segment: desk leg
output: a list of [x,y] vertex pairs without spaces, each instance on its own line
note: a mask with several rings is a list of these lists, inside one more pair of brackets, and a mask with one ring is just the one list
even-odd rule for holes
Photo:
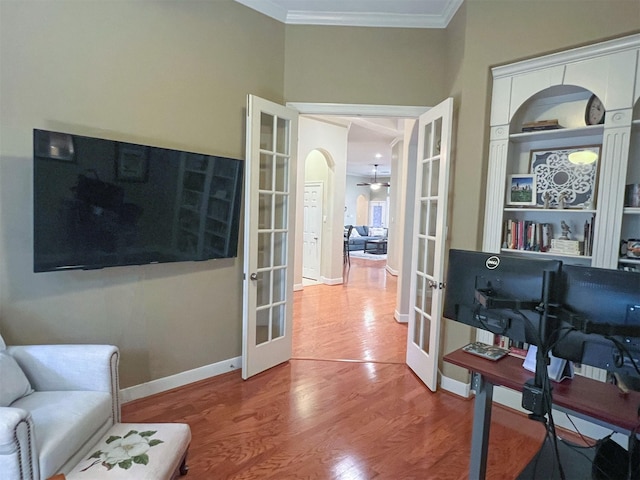
[[469,478],[473,480],[485,478],[490,428],[493,384],[487,381],[479,373],[472,373],[472,385],[475,391],[475,398],[473,424],[470,461]]
[[640,431],[632,431],[629,436],[628,450],[630,458],[630,465],[629,480],[640,480]]

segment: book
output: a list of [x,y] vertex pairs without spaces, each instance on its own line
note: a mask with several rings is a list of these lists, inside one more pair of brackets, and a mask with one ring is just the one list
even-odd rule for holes
[[557,119],[550,119],[546,120],[543,120],[531,122],[524,122],[522,126],[522,132],[542,131],[547,130],[551,130],[563,128],[559,123]]
[[556,239],[552,239],[550,252],[555,253],[573,255],[581,255],[581,242],[574,240]]
[[552,225],[547,223],[541,223],[530,221],[507,219],[504,224],[503,248],[517,250],[522,250],[540,252],[545,252],[550,250],[551,246],[551,239],[553,232]]
[[559,129],[564,128],[559,125],[538,125],[540,126],[536,126],[524,127],[522,128],[522,132],[542,131]]
[[525,359],[527,355],[528,351],[528,349],[511,346],[513,347],[509,347],[509,355],[512,356],[523,359]]
[[522,126],[525,127],[546,126],[558,126],[559,124],[559,120],[557,119],[547,119],[545,120],[541,120],[529,122],[523,122]]

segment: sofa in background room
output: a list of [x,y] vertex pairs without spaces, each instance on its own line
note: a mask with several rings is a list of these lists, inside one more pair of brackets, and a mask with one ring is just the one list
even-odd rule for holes
[[[350,251],[359,250],[364,250],[365,241],[370,240],[377,240],[387,238],[388,229],[381,227],[357,226],[353,226],[348,243]],[[349,227],[346,225],[345,229]]]

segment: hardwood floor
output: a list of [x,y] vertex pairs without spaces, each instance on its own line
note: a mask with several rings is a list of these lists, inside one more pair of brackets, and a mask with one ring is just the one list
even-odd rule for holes
[[[393,321],[396,279],[385,272],[383,262],[371,262],[352,258],[346,286],[312,286],[294,294],[294,358],[290,361],[243,382],[237,371],[123,405],[123,422],[187,422],[192,430],[187,480],[248,479],[321,479],[352,480],[465,479],[468,473],[473,401],[441,391],[431,393],[404,364],[406,326]],[[513,479],[535,454],[544,436],[544,426],[508,409],[494,406],[487,474],[488,479]]]
[[322,284],[308,287],[294,295],[294,316],[293,357],[298,358],[364,360],[380,362],[404,363],[405,359],[407,331],[406,324],[398,324],[393,317],[396,300],[397,278],[385,272],[385,261],[374,261],[351,258],[351,268],[345,268],[345,284],[330,286]]

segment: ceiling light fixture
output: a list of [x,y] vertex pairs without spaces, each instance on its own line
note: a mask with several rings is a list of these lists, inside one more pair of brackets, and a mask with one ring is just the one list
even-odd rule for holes
[[377,172],[378,164],[376,164],[375,163],[373,173],[374,171],[374,177],[372,182],[366,182],[358,183],[357,186],[368,186],[373,190],[377,190],[381,188],[382,187],[390,187],[390,183],[388,182],[379,182],[377,179]]

